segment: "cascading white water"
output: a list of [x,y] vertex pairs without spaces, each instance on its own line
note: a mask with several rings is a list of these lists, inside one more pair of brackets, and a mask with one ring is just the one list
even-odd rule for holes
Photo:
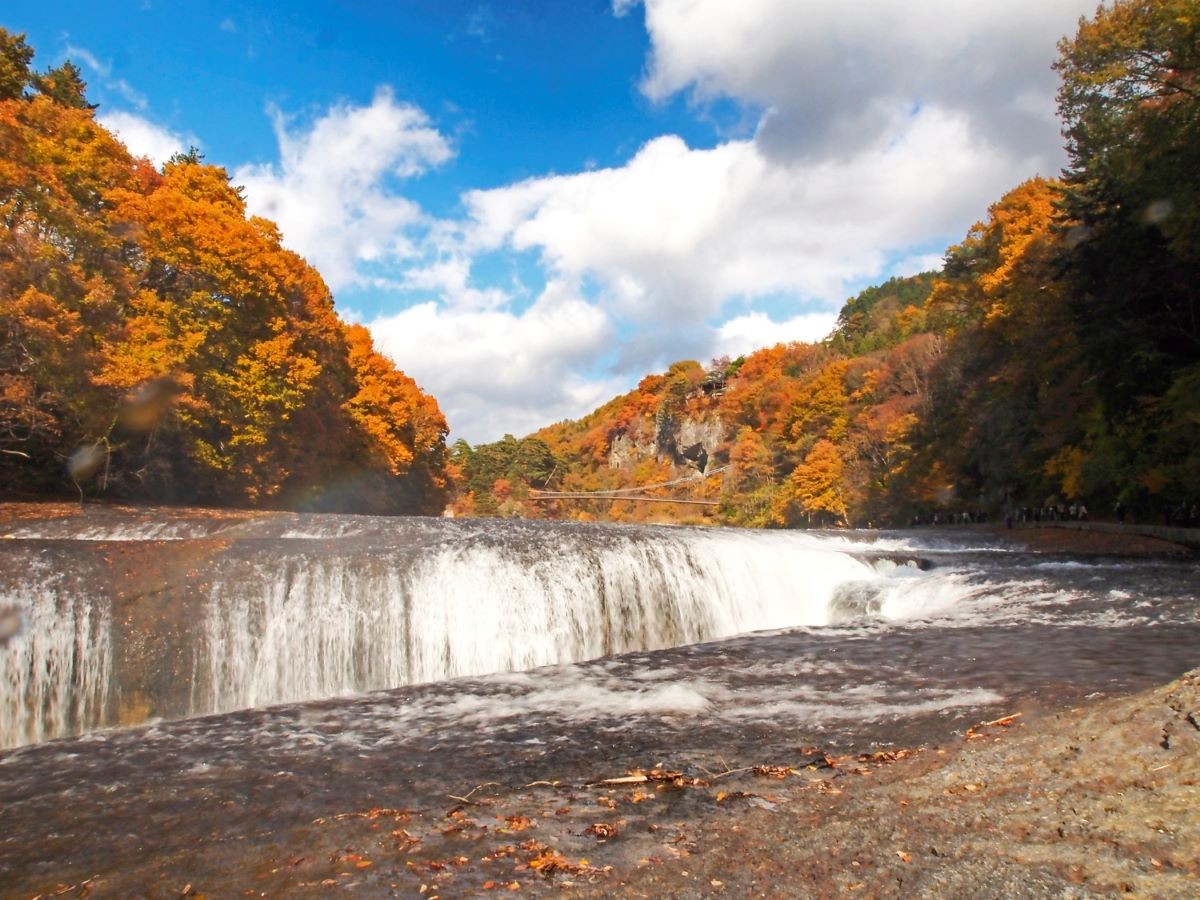
[[[551,524],[475,523],[303,516],[300,529],[279,520],[238,524],[237,531],[182,539],[186,523],[165,543],[154,545],[126,528],[107,534],[92,526],[80,541],[36,537],[2,543],[30,558],[52,560],[19,577],[13,600],[23,610],[24,630],[0,650],[0,746],[11,746],[83,731],[141,715],[166,719],[589,659],[612,654],[690,644],[757,630],[826,625],[848,615],[838,604],[848,587],[880,597],[897,574],[862,558],[862,545],[820,535],[692,529],[583,527]],[[109,548],[123,544],[164,563],[163,578],[141,594],[107,582]],[[170,564],[189,540],[206,563]],[[70,590],[58,570],[73,571]]]
[[406,604],[395,572],[386,573],[381,577],[359,576],[354,561],[315,559],[309,562],[262,563],[257,566],[260,580],[237,583],[218,580],[214,583],[203,619],[198,668],[202,677],[194,681],[190,713],[200,714],[338,694],[352,690],[401,685],[410,682],[406,651],[409,625]]
[[111,666],[110,622],[107,607],[87,596],[63,587],[58,578],[47,570],[33,570],[29,589],[19,595],[0,595],[0,608],[16,608],[22,621],[20,631],[0,648],[0,747],[32,743],[86,730],[103,723],[109,694]]
[[366,570],[354,559],[296,559],[282,565],[265,563],[255,584],[215,582],[206,612],[204,630],[207,689],[194,697],[192,713],[224,710],[594,658],[602,655],[688,644],[755,630],[829,623],[833,590],[848,580],[880,578],[874,569],[844,552],[808,546],[787,535],[681,532],[651,541],[630,539],[597,546],[563,540],[552,555],[530,559],[501,545],[447,545],[412,562]]

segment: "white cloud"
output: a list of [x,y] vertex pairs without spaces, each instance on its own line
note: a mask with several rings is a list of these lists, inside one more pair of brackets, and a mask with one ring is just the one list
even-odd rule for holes
[[[814,158],[833,153],[854,142],[873,139],[895,128],[897,111],[929,106],[966,116],[971,129],[1012,154],[1058,159],[1059,141],[1052,101],[1057,80],[1050,68],[1058,38],[1074,29],[1078,16],[1094,12],[1095,0],[1012,0],[1006,3],[965,3],[960,0],[738,0],[644,0],[646,23],[653,49],[642,90],[658,100],[684,90],[700,102],[723,95],[771,109],[759,137],[767,152],[790,158]],[[628,0],[619,0],[618,9],[628,8]]]
[[493,440],[506,432],[521,435],[558,419],[580,416],[625,388],[623,380],[590,377],[580,370],[603,355],[612,342],[612,325],[601,311],[580,299],[569,285],[556,282],[528,309],[520,313],[503,310],[447,309],[431,302],[411,306],[394,315],[378,317],[368,324],[378,347],[439,400],[453,431],[453,437],[475,442]]
[[446,139],[433,127],[427,115],[415,106],[398,102],[389,88],[380,88],[369,106],[337,105],[306,129],[294,129],[280,111],[272,111],[280,153],[280,163],[243,166],[234,171],[234,180],[245,187],[249,210],[279,223],[287,244],[315,265],[333,289],[371,280],[367,272],[372,263],[388,264],[415,254],[409,230],[425,222],[420,208],[390,188],[393,180],[415,176],[450,159],[453,153]]
[[198,145],[199,141],[193,135],[181,136],[138,115],[118,110],[101,112],[97,117],[97,121],[117,135],[133,155],[147,157],[159,168],[174,153],[186,151],[189,146]]
[[118,94],[137,109],[144,110],[147,106],[146,98],[123,78],[113,78],[113,65],[101,60],[86,48],[68,43],[65,48],[65,55],[72,60],[83,65],[101,78],[102,86]]
[[[378,344],[439,399],[457,436],[488,440],[582,413],[672,360],[743,352],[783,340],[813,340],[827,333],[843,300],[863,284],[940,265],[930,250],[955,240],[1006,190],[1034,174],[1054,174],[1064,160],[1054,109],[1054,43],[1095,0],[1020,0],[991,6],[948,0],[811,0],[643,0],[652,49],[641,87],[655,101],[683,93],[696,105],[727,97],[761,120],[753,137],[699,149],[670,134],[649,141],[623,166],[542,177],[463,195],[464,220],[434,222],[399,192],[396,182],[446,162],[453,150],[424,114],[382,90],[368,107],[338,106],[303,129],[274,113],[281,158],[279,164],[242,167],[233,177],[246,186],[250,209],[279,221],[287,242],[317,266],[334,288],[350,285],[421,297],[415,305],[369,321]],[[521,289],[478,278],[483,254],[536,256],[547,288],[531,307],[521,310]],[[612,0],[615,15],[631,13],[637,0]]]
[[[1034,174],[1055,174],[1064,160],[1054,109],[1054,47],[1092,0],[1023,0],[988,7],[951,0],[795,3],[790,0],[644,0],[646,23],[652,44],[642,90],[658,101],[682,92],[699,105],[723,96],[763,113],[755,137],[696,149],[670,134],[648,142],[624,166],[527,180],[495,189],[468,192],[460,252],[534,251],[550,279],[598,285],[597,306],[623,328],[616,369],[627,379],[676,358],[740,352],[782,340],[812,340],[827,333],[843,300],[863,284],[940,266],[940,255],[928,251],[958,238],[1005,191]],[[775,312],[790,296],[805,313],[774,320],[754,307],[768,297]],[[613,0],[614,14],[630,13],[635,0]]]
[[407,290],[435,292],[439,299],[452,306],[463,310],[494,309],[503,305],[510,298],[506,292],[496,287],[480,289],[470,285],[471,260],[463,255],[455,255],[448,258],[443,258],[424,266],[411,268],[405,272],[399,287]]
[[467,231],[479,246],[538,250],[545,266],[559,278],[595,278],[615,313],[641,323],[697,323],[717,313],[731,300],[786,294],[835,306],[845,298],[850,283],[882,274],[887,260],[927,241],[930,235],[960,233],[999,193],[1030,174],[1019,161],[1008,160],[974,138],[962,116],[928,109],[912,116],[904,133],[891,140],[855,145],[839,156],[815,163],[783,163],[764,154],[756,141],[728,142],[710,150],[690,149],[677,136],[652,140],[624,167],[530,180],[504,188],[469,193],[465,198],[473,224]]
[[719,327],[714,352],[716,356],[726,355],[734,357],[777,344],[791,342],[816,342],[828,336],[836,323],[837,315],[831,312],[808,313],[796,316],[781,322],[775,322],[762,312],[753,312],[729,320]]

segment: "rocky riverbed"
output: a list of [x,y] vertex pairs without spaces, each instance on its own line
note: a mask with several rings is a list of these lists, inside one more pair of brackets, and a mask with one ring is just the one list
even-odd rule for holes
[[[0,897],[65,896],[484,896],[496,892],[597,896],[1077,896],[1124,893],[1187,898],[1200,893],[1200,817],[1195,816],[1200,744],[1200,671],[1139,694],[1197,664],[1192,562],[1152,539],[1042,529],[978,530],[987,544],[1010,544],[991,564],[1009,605],[996,606],[990,586],[970,600],[973,618],[784,631],[507,676],[423,685],[377,694],[195,718],[47,743],[0,755]],[[113,510],[152,529],[176,528],[207,513]],[[607,698],[610,706],[575,719],[572,708]],[[147,543],[184,560],[183,542]],[[924,543],[946,560],[942,532]],[[98,550],[122,560],[124,544]],[[113,527],[106,514],[86,527]]]
[[587,889],[585,895],[666,896],[823,896],[859,892],[864,896],[1070,897],[1097,894],[1184,898],[1200,895],[1200,691],[1200,669],[1167,685],[1132,697],[1056,713],[1034,714],[972,731],[963,742],[940,748],[927,748],[896,761],[846,761],[829,770],[799,772],[780,781],[743,777],[724,786],[762,799],[736,802],[740,813],[715,814],[689,823],[687,852],[674,859],[668,843],[643,863],[611,873],[606,882]]
[[[487,783],[445,797],[444,809],[353,808],[297,826],[287,841],[232,860],[220,882],[239,881],[246,896],[477,896],[503,894],[656,897],[791,897],[814,896],[1076,897],[1102,895],[1195,898],[1200,887],[1200,669],[1169,684],[1134,696],[1056,712],[1026,708],[971,728],[961,740],[938,747],[896,749],[837,758],[806,748],[785,759],[732,770],[674,772],[669,758],[656,767],[616,773],[592,783],[534,782],[519,788]],[[118,871],[77,882],[56,884],[40,896],[125,896],[128,883]],[[169,860],[164,860],[150,896],[214,896],[203,879],[172,879]],[[220,863],[221,849],[197,847],[184,868]]]

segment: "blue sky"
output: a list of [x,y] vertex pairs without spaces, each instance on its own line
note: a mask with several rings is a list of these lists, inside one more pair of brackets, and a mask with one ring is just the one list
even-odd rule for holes
[[581,0],[234,3],[149,1],[38,3],[16,0],[0,11],[0,26],[27,34],[40,68],[71,58],[83,69],[98,116],[135,151],[157,160],[192,143],[244,185],[251,210],[279,221],[286,243],[322,271],[344,316],[369,324],[380,346],[440,400],[456,436],[477,443],[582,414],[674,360],[744,352],[782,340],[820,338],[846,297],[869,284],[931,266],[1002,193],[1033,174],[1054,175],[1064,162],[1054,109],[1053,47],[1093,5],[1079,0],[1017,0],[1003,5],[950,0],[740,0]]

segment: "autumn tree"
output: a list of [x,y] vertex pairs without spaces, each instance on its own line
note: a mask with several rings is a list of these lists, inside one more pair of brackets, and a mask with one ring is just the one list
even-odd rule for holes
[[798,524],[802,519],[809,524],[845,524],[847,509],[844,493],[844,461],[838,447],[830,440],[819,440],[810,450],[801,464],[797,466],[787,478],[777,500],[775,518],[780,524]]
[[[350,508],[379,512],[440,511],[445,491],[445,423],[434,401],[374,350],[364,329],[344,327],[334,312],[332,297],[317,272],[283,246],[276,225],[247,215],[242,195],[223,169],[204,164],[197,153],[175,156],[160,173],[146,160],[134,159],[115,137],[95,121],[78,69],[68,62],[45,73],[34,73],[25,39],[0,30],[0,407],[0,473],[7,490],[54,491],[80,480],[79,489],[143,499]],[[93,470],[66,464],[80,447],[102,460],[103,479],[89,480]]]
[[1076,37],[1061,42],[1059,106],[1071,161],[1065,203],[1078,227],[1071,237],[1075,246],[1069,258],[1077,300],[1075,311],[1086,335],[1087,351],[1094,357],[1109,420],[1113,425],[1140,404],[1139,397],[1167,391],[1174,368],[1200,358],[1200,180],[1200,27],[1200,8],[1194,0],[1125,0],[1098,9],[1093,19],[1081,20]]
[[403,478],[419,470],[423,481],[440,491],[446,487],[441,471],[445,457],[446,422],[433,398],[421,391],[416,383],[375,350],[368,330],[359,324],[346,327],[346,340],[349,350],[349,359],[357,391],[345,404],[352,418],[366,437],[373,452],[391,475]]
[[744,425],[739,429],[729,452],[729,471],[724,480],[722,500],[722,511],[727,520],[734,524],[762,527],[772,524],[772,518],[778,486],[773,454],[762,435],[749,426]]
[[57,104],[68,107],[84,109],[95,109],[97,105],[88,103],[86,97],[86,83],[82,77],[81,69],[68,59],[61,65],[33,78],[33,87]]
[[[1076,226],[1071,233],[1072,250],[1066,257],[1074,301],[1071,308],[1099,390],[1103,413],[1092,421],[1092,463],[1084,463],[1085,480],[1095,485],[1118,479],[1127,504],[1136,499],[1135,483],[1147,494],[1200,494],[1200,483],[1184,476],[1156,435],[1177,431],[1176,404],[1161,404],[1156,398],[1180,395],[1177,385],[1189,383],[1200,351],[1200,207],[1200,29],[1200,8],[1194,0],[1126,0],[1098,9],[1093,19],[1081,20],[1076,36],[1061,43],[1059,104],[1070,156],[1065,205]],[[1165,471],[1179,474],[1163,481]]]

